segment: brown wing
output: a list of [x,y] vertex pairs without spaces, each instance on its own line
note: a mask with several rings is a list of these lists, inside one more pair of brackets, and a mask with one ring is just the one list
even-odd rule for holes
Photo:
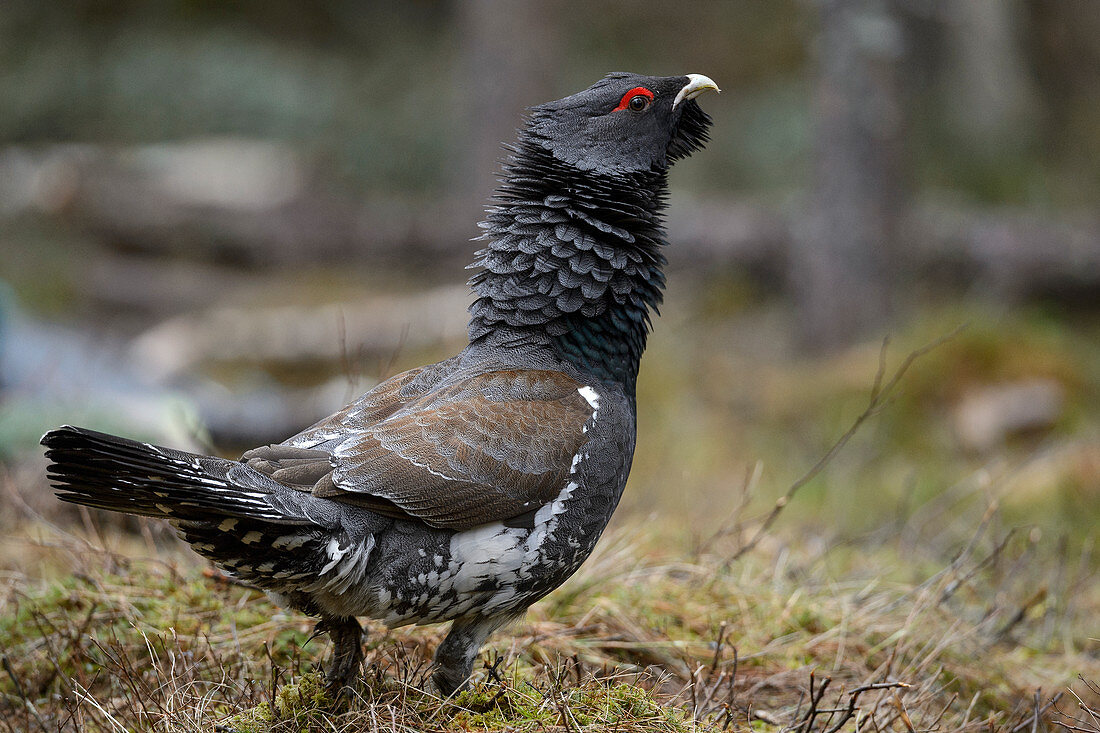
[[432,380],[423,380],[429,371],[444,371],[447,361],[428,367],[421,367],[398,374],[384,381],[344,408],[285,441],[283,445],[313,445],[327,440],[328,436],[339,435],[376,423],[388,417],[412,401],[421,397],[432,384]]
[[559,372],[540,370],[512,370],[480,375],[413,401],[377,423],[349,431],[332,453],[329,468],[320,465],[320,451],[284,452],[273,462],[254,451],[250,460],[267,460],[274,478],[301,486],[309,482],[315,495],[367,506],[386,515],[412,515],[433,526],[459,529],[520,516],[554,499],[568,481],[574,458],[585,441],[585,423],[592,417],[593,408],[578,391],[583,385]]
[[[382,382],[350,404],[280,444],[261,446],[243,453],[241,460],[250,466],[293,488],[311,492],[321,484],[331,485],[333,466],[331,453],[326,449],[354,434],[390,416],[429,391],[448,370],[451,359],[434,365],[413,369],[394,376]],[[403,517],[409,516],[385,500],[365,496],[353,503],[366,505],[388,516]]]

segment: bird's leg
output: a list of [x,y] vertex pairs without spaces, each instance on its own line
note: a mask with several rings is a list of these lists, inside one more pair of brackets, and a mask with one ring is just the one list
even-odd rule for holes
[[359,675],[363,659],[362,643],[364,634],[356,618],[350,617],[327,617],[318,622],[316,630],[328,632],[333,644],[333,659],[325,671],[326,687],[332,696],[339,696],[345,687],[351,686]]
[[454,621],[445,639],[441,642],[434,655],[435,670],[431,678],[443,696],[450,696],[465,687],[468,682],[478,652],[491,633],[515,617],[514,615],[501,615],[492,617],[459,618]]

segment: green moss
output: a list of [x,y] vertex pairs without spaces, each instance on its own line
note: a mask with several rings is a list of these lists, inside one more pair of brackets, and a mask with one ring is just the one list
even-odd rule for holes
[[576,686],[542,688],[523,683],[516,685],[480,685],[459,695],[452,703],[457,710],[447,721],[454,729],[528,731],[556,727],[574,730],[579,727],[600,730],[613,726],[629,731],[673,733],[694,730],[689,717],[678,709],[660,704],[651,693],[639,686],[623,683],[610,683],[589,679]]
[[[554,683],[536,686],[527,681],[517,682],[517,670],[512,668],[509,682],[477,684],[444,703],[432,694],[407,688],[399,699],[408,727],[421,730],[535,731],[558,727],[602,730],[610,726],[636,733],[679,733],[693,730],[689,717],[679,709],[662,705],[645,689],[631,684],[602,682],[591,678],[575,686]],[[325,693],[321,676],[314,673],[303,676],[298,682],[281,686],[275,694],[273,704],[265,702],[223,720],[220,725],[237,733],[268,733],[285,730],[290,731],[330,730],[339,721],[363,720],[371,703],[359,697],[335,706]],[[366,689],[366,698],[372,700],[387,689]],[[378,708],[388,707],[386,702],[378,701]]]
[[272,730],[307,731],[324,729],[324,721],[336,707],[325,691],[322,674],[315,672],[301,676],[295,683],[283,684],[274,693],[273,704],[265,701],[228,718],[221,723],[224,728],[239,733],[267,733]]
[[321,673],[314,672],[304,676],[295,684],[282,685],[275,696],[275,711],[280,719],[295,719],[299,716],[323,708],[331,706],[332,702],[325,690]]
[[258,705],[225,719],[220,725],[225,729],[238,733],[268,733],[275,719],[270,706],[267,702],[263,702]]

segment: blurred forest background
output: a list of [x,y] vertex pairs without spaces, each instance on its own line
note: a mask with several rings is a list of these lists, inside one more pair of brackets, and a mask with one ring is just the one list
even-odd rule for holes
[[816,460],[862,410],[878,369],[881,339],[891,337],[887,363],[965,323],[967,328],[913,366],[894,399],[810,488],[805,507],[835,539],[880,530],[884,522],[923,507],[933,525],[968,496],[1005,496],[1010,521],[1028,521],[1077,547],[1089,546],[1100,512],[1100,7],[1094,0],[772,0],[768,2],[352,2],[73,1],[53,3],[7,0],[0,9],[0,458],[39,511],[55,503],[43,489],[37,437],[62,421],[227,454],[290,435],[395,371],[451,354],[464,343],[467,264],[500,159],[526,106],[573,93],[614,69],[656,74],[705,73],[724,89],[701,102],[716,120],[710,147],[672,172],[669,293],[642,369],[639,455],[622,514],[641,517],[657,506],[677,506],[703,525],[736,509],[745,493],[769,503]]

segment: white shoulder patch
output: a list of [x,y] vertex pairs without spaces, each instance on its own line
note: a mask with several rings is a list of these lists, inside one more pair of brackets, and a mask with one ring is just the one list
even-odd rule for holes
[[599,394],[590,386],[585,386],[578,388],[578,392],[590,405],[595,413],[599,408]]

